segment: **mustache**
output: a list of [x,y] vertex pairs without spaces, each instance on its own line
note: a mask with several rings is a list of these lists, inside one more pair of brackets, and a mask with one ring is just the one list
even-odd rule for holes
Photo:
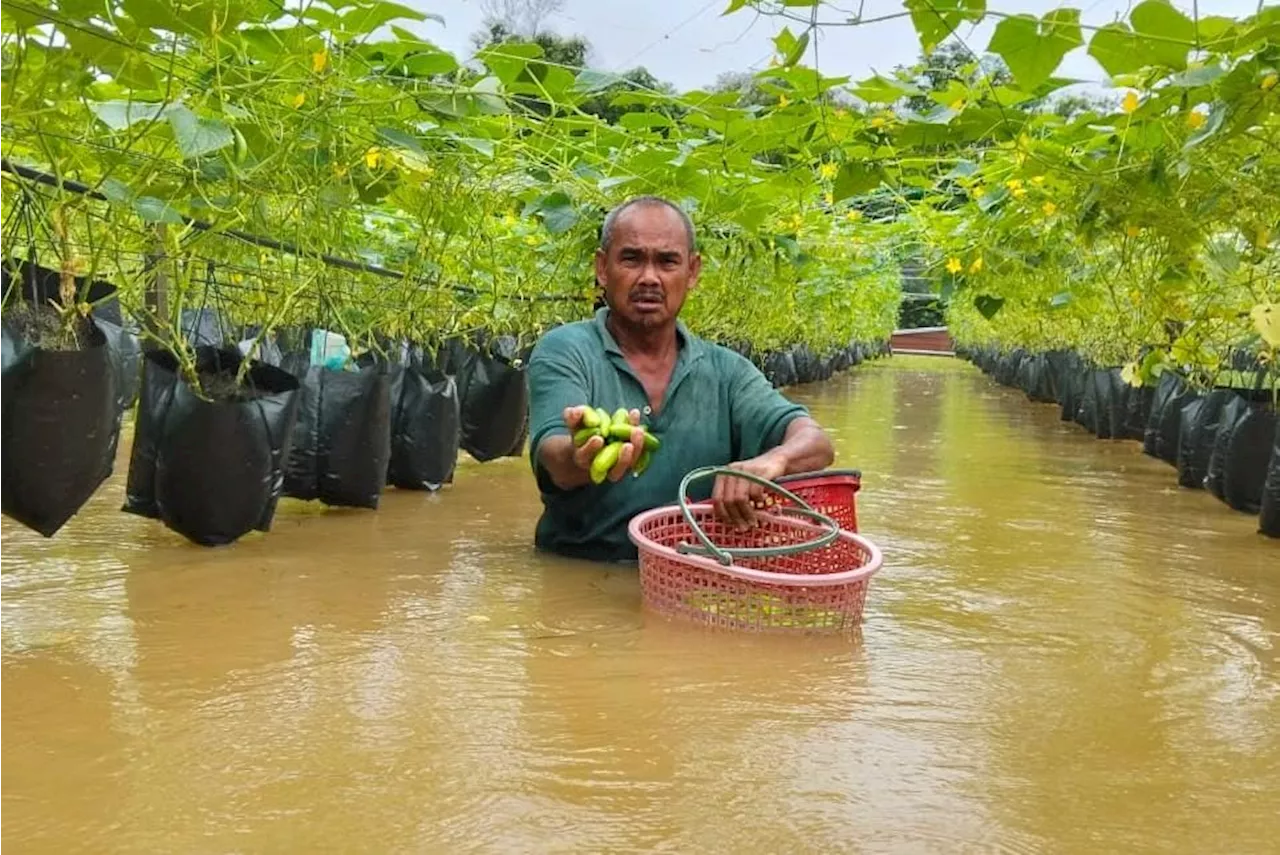
[[642,298],[647,298],[656,297],[665,300],[665,289],[646,286],[632,288],[628,295],[631,300]]

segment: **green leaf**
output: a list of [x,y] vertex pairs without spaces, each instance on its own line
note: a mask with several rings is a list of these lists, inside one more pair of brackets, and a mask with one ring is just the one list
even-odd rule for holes
[[748,0],[731,0],[730,4],[726,10],[721,14],[724,16],[731,14],[739,10],[745,6]]
[[809,44],[810,37],[807,31],[798,38],[791,32],[789,27],[785,27],[773,40],[778,54],[781,58],[781,66],[788,67],[795,65],[802,57]]
[[574,82],[574,89],[588,93],[601,91],[617,85],[626,83],[625,78],[612,72],[583,69],[577,75]]
[[1009,190],[1002,186],[985,194],[978,199],[978,207],[985,213],[989,213],[1009,197]]
[[101,184],[99,188],[100,192],[106,197],[109,202],[120,204],[129,202],[132,198],[133,194],[129,187],[124,183],[116,178],[108,177]]
[[434,52],[424,51],[404,57],[403,65],[406,71],[413,76],[426,77],[452,73],[458,69],[459,65],[455,57],[444,51]]
[[235,138],[230,126],[219,120],[199,118],[188,107],[177,105],[167,110],[167,117],[184,158],[196,158],[235,144]]
[[878,75],[861,82],[853,89],[854,95],[869,103],[876,103],[891,104],[904,97],[920,94],[920,90],[908,84]]
[[950,172],[944,177],[949,178],[955,178],[970,177],[978,172],[979,166],[975,162],[967,160],[959,160]]
[[138,197],[134,204],[135,210],[142,219],[151,222],[179,225],[183,224],[183,218],[178,212],[161,199],[151,196]]
[[986,11],[986,0],[905,0],[904,5],[908,11],[926,54],[930,53],[964,21],[976,23],[982,19]]
[[640,112],[624,113],[617,121],[620,125],[630,130],[645,130],[657,128],[667,128],[674,127],[673,121],[667,116],[660,113]]
[[838,202],[852,196],[864,194],[878,187],[883,178],[882,168],[877,164],[873,163],[856,161],[843,164],[833,183],[833,199]]
[[376,132],[380,137],[393,145],[404,148],[419,154],[425,154],[425,151],[417,138],[403,131],[388,127],[378,127]]
[[457,136],[453,138],[458,142],[463,144],[477,152],[491,158],[494,156],[494,143],[490,140],[480,138]]
[[1173,76],[1170,80],[1170,85],[1181,88],[1197,88],[1210,85],[1226,73],[1225,69],[1215,64],[1191,69]]
[[600,191],[605,192],[623,184],[636,180],[636,176],[612,176],[600,179],[597,183],[597,186]]
[[164,114],[168,105],[161,103],[154,103],[119,101],[108,101],[104,102],[88,102],[88,108],[99,120],[114,131],[125,130],[135,123],[143,121],[152,121]]
[[988,47],[989,51],[999,54],[1008,66],[1019,86],[1027,90],[1033,90],[1051,77],[1067,53],[1083,43],[1079,22],[1080,14],[1077,9],[1058,9],[1049,13],[1038,21],[1032,15],[1019,15],[1004,19],[996,28]]
[[1059,292],[1051,297],[1049,301],[1049,306],[1056,309],[1064,307],[1071,303],[1073,298],[1071,292]]
[[418,21],[432,19],[444,24],[443,18],[437,15],[419,12],[411,8],[383,0],[376,1],[354,9],[343,14],[340,19],[342,29],[346,32],[368,34],[391,21],[403,19]]
[[1131,14],[1130,19],[1137,37],[1144,37],[1158,64],[1177,70],[1185,69],[1187,52],[1195,44],[1196,28],[1192,20],[1176,9],[1166,0],[1146,0],[1136,7]]
[[994,297],[983,294],[974,298],[974,306],[985,319],[990,320],[1001,310],[1006,300],[1001,297]]

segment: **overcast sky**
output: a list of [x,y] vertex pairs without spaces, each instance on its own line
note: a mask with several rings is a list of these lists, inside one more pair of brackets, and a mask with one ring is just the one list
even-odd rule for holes
[[[593,48],[590,64],[599,69],[622,71],[641,65],[683,90],[707,86],[724,70],[758,70],[766,65],[773,49],[771,39],[785,22],[755,15],[749,8],[722,17],[729,0],[566,0],[563,11],[548,20],[544,29],[585,36]],[[830,75],[849,75],[856,79],[914,61],[919,52],[919,42],[908,17],[859,27],[825,28],[817,44],[819,68]],[[463,60],[471,54],[470,35],[480,28],[483,14],[479,0],[401,0],[405,5],[445,17],[445,26],[430,21],[412,28]],[[1084,24],[1099,25],[1128,18],[1129,0],[1079,0],[1063,3],[1052,0],[988,0],[989,9],[1010,13],[1029,12],[1039,15],[1063,5],[1081,9]],[[1068,55],[1058,73],[1084,80],[1101,81],[1106,76],[1082,47]],[[1256,12],[1259,0],[1199,0],[1200,15],[1244,16]],[[838,0],[837,6],[856,9],[861,2],[866,19],[903,11],[902,0]],[[966,25],[958,34],[978,52],[987,46],[995,21],[974,27]],[[1191,15],[1191,0],[1175,0],[1175,5]],[[824,7],[824,18],[838,15],[831,7]],[[813,47],[805,61],[814,65]],[[1266,0],[1265,6],[1276,5],[1280,0]]]

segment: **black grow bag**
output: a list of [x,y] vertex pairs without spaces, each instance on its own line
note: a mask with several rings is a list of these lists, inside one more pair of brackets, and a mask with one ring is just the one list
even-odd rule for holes
[[451,355],[451,365],[455,371],[461,410],[461,447],[480,462],[521,454],[527,436],[528,394],[524,363],[514,338],[503,336],[482,350],[453,348]]
[[1187,387],[1182,379],[1171,372],[1166,372],[1161,377],[1156,389],[1147,427],[1144,433],[1144,452],[1175,466],[1177,465],[1180,439],[1182,408],[1198,395],[1195,391]]
[[1207,478],[1209,465],[1222,412],[1225,406],[1235,394],[1229,390],[1215,389],[1203,397],[1197,396],[1184,405],[1181,412],[1181,423],[1179,435],[1178,482],[1180,486],[1191,489],[1203,489]]
[[3,513],[46,537],[51,537],[77,512],[112,472],[121,420],[117,386],[118,368],[101,329],[92,322],[86,348],[76,351],[47,351],[32,346],[8,322],[4,322],[2,384],[0,399],[2,434],[0,441],[0,502]]
[[[177,360],[167,351],[151,351],[145,356],[137,422],[123,511],[162,521],[166,526],[198,544],[212,546],[230,543],[252,530],[268,531],[273,520],[298,404],[298,380],[275,367],[253,362],[239,396],[211,401],[200,398],[180,375]],[[204,346],[195,350],[197,372],[234,376],[242,360],[237,350]]]
[[792,354],[786,351],[771,351],[764,356],[762,368],[762,372],[775,388],[780,388],[795,385],[797,381],[796,371]]
[[1100,439],[1125,439],[1125,424],[1128,394],[1130,387],[1124,382],[1119,367],[1108,369],[1096,369],[1092,373],[1096,414],[1094,429],[1096,437]]
[[1206,487],[1218,498],[1234,509],[1250,513],[1259,513],[1270,460],[1277,415],[1269,402],[1253,402],[1236,395],[1223,407],[1206,480]]
[[415,365],[394,365],[390,371],[391,426],[390,457],[386,482],[402,489],[434,490],[451,481],[459,450],[461,410],[454,378],[438,372],[425,372]]
[[1259,533],[1272,537],[1280,538],[1280,422],[1278,422],[1272,441],[1271,454],[1264,486],[1259,517]]
[[1145,386],[1138,388],[1130,388],[1126,403],[1125,414],[1124,437],[1140,441],[1144,440],[1145,430],[1150,418],[1151,409],[1155,398],[1155,387]]
[[284,479],[284,495],[304,500],[318,500],[328,505],[376,509],[386,482],[390,456],[390,384],[386,366],[372,365],[353,372],[315,366],[301,367],[303,360],[296,357],[285,359],[286,365],[292,365],[301,380],[298,413]]

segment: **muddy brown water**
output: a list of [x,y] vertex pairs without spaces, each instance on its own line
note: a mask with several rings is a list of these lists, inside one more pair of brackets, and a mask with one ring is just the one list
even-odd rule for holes
[[463,465],[454,486],[435,496],[389,491],[379,512],[324,511],[286,501],[272,531],[214,551],[190,545],[158,524],[119,513],[127,457],[87,508],[51,541],[3,520],[3,844],[7,853],[130,852],[1276,852],[1280,835],[1280,545],[1255,535],[1255,522],[1204,494],[1177,489],[1172,468],[1143,456],[1135,442],[1101,443],[960,362],[936,357],[898,357],[794,393],[836,434],[840,465],[862,467],[861,530],[884,548],[887,565],[873,583],[860,641],[709,635],[644,613],[633,571],[539,557],[529,547],[539,504],[524,460]]

